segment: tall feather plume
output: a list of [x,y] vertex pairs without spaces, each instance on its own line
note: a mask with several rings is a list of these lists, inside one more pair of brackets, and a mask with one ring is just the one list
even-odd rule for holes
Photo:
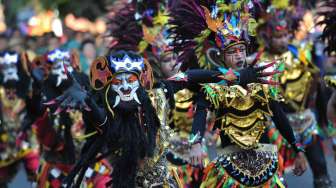
[[170,30],[172,34],[173,41],[171,45],[173,46],[175,52],[182,52],[179,58],[179,62],[186,62],[193,54],[192,49],[196,47],[197,43],[194,39],[200,35],[202,31],[207,30],[207,25],[205,17],[203,10],[199,5],[200,2],[197,0],[185,0],[181,1],[177,1],[174,5],[171,10],[170,16],[171,18],[169,22],[172,26]]
[[135,17],[135,12],[136,12],[134,4],[130,3],[129,3],[119,10],[109,18],[109,23],[108,27],[109,31],[109,35],[113,38],[110,46],[111,50],[125,50],[138,51],[138,45],[141,40],[143,35],[141,26],[136,22]]
[[150,0],[134,0],[134,4],[136,4],[136,8],[138,13],[141,14],[141,22],[147,26],[152,27],[153,25],[153,19],[154,15],[158,15],[157,14],[160,9],[160,6],[164,4],[165,4],[165,0],[154,0],[156,1]]

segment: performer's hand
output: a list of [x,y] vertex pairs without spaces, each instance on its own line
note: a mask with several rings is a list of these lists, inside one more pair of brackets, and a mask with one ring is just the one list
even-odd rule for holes
[[239,84],[244,86],[250,83],[258,83],[274,85],[278,85],[278,82],[277,82],[270,80],[265,80],[264,78],[266,77],[273,76],[273,75],[281,73],[282,72],[275,70],[277,71],[265,72],[264,70],[274,65],[276,63],[274,62],[273,62],[266,65],[258,67],[256,67],[253,65],[251,65],[246,68],[242,69],[238,71],[240,76],[239,80]]
[[193,144],[191,150],[190,157],[190,161],[191,165],[201,167],[205,166],[204,165],[204,158],[206,157],[206,153],[204,152],[201,144],[199,143],[195,143],[197,144]]
[[58,107],[56,111],[55,112],[56,115],[64,110],[78,109],[81,110],[86,109],[84,110],[89,111],[91,110],[86,103],[85,99],[86,100],[88,96],[87,92],[84,90],[72,74],[66,71],[69,79],[72,81],[72,85],[66,90],[64,91],[62,95],[44,104],[47,105],[58,105]]
[[258,83],[274,85],[278,85],[280,83],[271,80],[267,80],[264,78],[277,74],[281,73],[280,71],[276,70],[270,72],[266,72],[265,70],[275,65],[276,63],[276,61],[274,61],[265,65],[257,67],[258,66],[255,66],[259,60],[263,52],[264,51],[259,51],[254,60],[250,63],[248,67],[243,69],[239,71],[240,77],[239,84],[243,86],[248,84],[251,83]]
[[220,131],[220,129],[216,129],[215,131],[206,131],[205,133],[205,137],[204,135],[207,144],[208,146],[212,145],[216,145],[217,141],[219,137]]
[[294,167],[293,171],[294,175],[299,176],[300,176],[304,173],[307,168],[307,164],[305,159],[304,154],[303,152],[299,152],[299,154],[298,152],[296,158],[294,162]]

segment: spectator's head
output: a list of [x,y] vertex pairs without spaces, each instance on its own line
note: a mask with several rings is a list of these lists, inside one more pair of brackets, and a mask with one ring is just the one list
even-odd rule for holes
[[51,51],[60,47],[60,42],[59,38],[56,37],[53,33],[49,33],[48,35],[47,33],[48,50]]
[[85,40],[81,43],[81,47],[80,49],[82,53],[85,57],[89,59],[93,59],[96,58],[96,49],[95,42],[93,40],[89,39],[86,40]]
[[35,51],[37,47],[37,43],[36,38],[32,37],[26,37],[25,40],[25,45],[26,49],[30,50]]
[[8,48],[12,51],[20,52],[22,51],[24,46],[22,45],[24,45],[23,41],[21,37],[14,37],[14,36],[9,40],[8,44]]

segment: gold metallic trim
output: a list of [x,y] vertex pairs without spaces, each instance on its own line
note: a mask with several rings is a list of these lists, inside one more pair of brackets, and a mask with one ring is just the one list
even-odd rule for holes
[[109,84],[106,89],[105,94],[105,102],[109,111],[112,115],[113,117],[114,115],[114,113],[109,103],[107,95],[108,95],[108,92],[111,86],[110,84]]

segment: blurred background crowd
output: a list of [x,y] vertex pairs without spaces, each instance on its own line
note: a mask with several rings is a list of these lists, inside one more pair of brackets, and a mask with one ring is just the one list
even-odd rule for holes
[[57,48],[61,48],[65,50],[77,50],[80,55],[80,60],[83,71],[87,73],[91,62],[98,56],[104,54],[107,41],[105,36],[106,28],[106,22],[105,17],[109,9],[116,8],[121,1],[114,3],[114,0],[98,0],[94,1],[90,0],[73,1],[61,0],[4,0],[0,2],[0,51],[9,50],[20,52],[24,50],[28,52],[29,59],[33,59],[36,55],[40,55],[44,54],[48,51]]
[[[63,0],[0,0],[0,51],[7,50],[13,50],[19,52],[23,50],[27,51],[30,59],[32,59],[37,55],[41,55],[52,49],[59,48],[66,50],[77,50],[80,55],[80,60],[83,72],[88,73],[90,63],[95,57],[105,54],[109,43],[107,28],[107,17],[113,16],[114,9],[117,10],[128,0],[83,0],[79,1]],[[315,6],[306,11],[300,30],[297,34],[297,38],[306,38],[307,35],[311,35],[316,39],[320,34],[323,28],[316,28],[316,24],[319,19],[316,15],[320,11],[318,7],[319,2],[315,0],[308,0],[306,6]],[[324,69],[331,73],[336,71],[336,60],[333,56],[327,57],[321,52],[324,59]],[[324,47],[322,43],[319,50],[322,51]]]

